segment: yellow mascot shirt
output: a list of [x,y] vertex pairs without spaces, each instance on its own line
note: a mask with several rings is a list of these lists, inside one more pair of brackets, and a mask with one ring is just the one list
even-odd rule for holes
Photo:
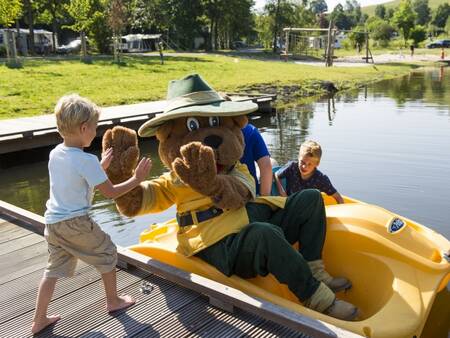
[[[174,172],[169,172],[156,179],[140,183],[144,190],[142,203],[140,214],[161,212],[176,204],[178,214],[191,213],[194,224],[190,226],[180,227],[177,234],[178,244],[177,250],[181,253],[187,256],[191,256],[205,248],[210,246],[219,241],[226,236],[230,234],[239,232],[242,228],[248,225],[249,221],[245,207],[233,210],[226,210],[218,216],[199,223],[196,218],[196,212],[206,210],[210,208],[214,205],[212,199],[197,192],[180,180]],[[262,203],[267,204],[274,208],[284,208],[286,198],[277,196],[259,197],[255,198],[255,187],[253,178],[244,164],[237,163],[228,175],[235,177],[245,185],[246,185],[254,198],[252,202]]]

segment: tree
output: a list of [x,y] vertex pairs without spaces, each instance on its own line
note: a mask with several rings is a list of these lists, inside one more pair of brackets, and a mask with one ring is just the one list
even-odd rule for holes
[[0,0],[0,25],[2,26],[9,27],[14,23],[16,19],[18,19],[22,12],[22,4],[21,0]]
[[355,26],[352,31],[352,32],[349,33],[348,37],[350,41],[351,41],[354,48],[358,46],[361,47],[365,42],[365,34],[362,34],[360,33],[365,31],[365,27],[363,26]]
[[190,49],[194,48],[194,41],[196,37],[204,35],[203,25],[204,27],[203,10],[201,0],[186,0],[182,1],[176,0],[165,0],[166,7],[165,12],[162,17],[166,19],[171,31],[174,39],[178,45],[180,45],[185,49]]
[[328,7],[326,1],[324,0],[312,0],[310,3],[310,10],[315,14],[320,14],[325,12],[328,11]]
[[442,4],[440,4],[436,10],[432,23],[434,25],[443,29],[446,24],[447,18],[449,17],[450,13],[450,4],[446,3]]
[[332,13],[331,12],[331,17],[334,23],[337,28],[342,29],[348,30],[352,28],[353,26],[352,18],[348,16],[344,10],[343,6],[339,3],[334,9]]
[[407,41],[411,30],[414,26],[416,16],[412,8],[410,0],[402,0],[400,4],[394,14],[392,21],[399,29],[403,35],[405,47],[406,47]]
[[29,31],[28,41],[29,45],[29,50],[31,51],[31,55],[35,53],[34,38],[34,23],[36,14],[37,6],[38,2],[35,3],[33,0],[23,0],[24,8],[24,14],[25,22],[27,23]]
[[390,20],[394,15],[394,8],[388,8],[386,12],[385,18],[386,20]]
[[415,12],[417,16],[416,19],[416,24],[419,25],[425,25],[430,21],[431,17],[431,10],[428,4],[428,0],[414,0],[412,5]]
[[413,39],[415,47],[416,46],[417,46],[419,42],[421,42],[425,40],[427,35],[425,27],[420,25],[416,25],[411,31],[410,34],[410,38]]
[[121,62],[120,57],[120,50],[119,45],[121,42],[121,35],[123,30],[126,25],[126,9],[122,0],[111,0],[109,9],[108,18],[108,23],[113,33],[113,42],[114,58],[114,62],[119,64]]
[[279,47],[279,42],[281,39],[282,28],[289,26],[293,23],[293,17],[295,9],[294,5],[290,1],[286,0],[271,0],[266,4],[265,9],[271,19],[270,21],[272,34],[272,46],[273,52],[276,52]]
[[450,15],[447,19],[446,23],[445,30],[448,35],[450,35]]
[[69,14],[75,21],[75,23],[69,27],[75,31],[80,33],[81,39],[81,47],[82,57],[83,61],[88,61],[87,51],[86,44],[86,34],[89,30],[89,28],[93,21],[92,14],[92,5],[90,0],[72,0],[66,7]]
[[[22,4],[20,0],[0,0],[0,25],[8,28],[12,24],[18,19],[21,14],[22,8]],[[5,44],[7,52],[7,65],[10,66],[16,67],[20,65],[19,60],[18,62],[15,46],[15,39],[13,31],[7,31]]]
[[66,14],[65,7],[69,0],[48,0],[40,2],[39,13],[38,21],[47,24],[51,24],[52,28],[52,43],[54,50],[56,46],[56,36],[57,36],[61,26],[61,23],[64,19]]
[[388,22],[377,17],[373,17],[368,20],[367,24],[367,28],[370,33],[372,38],[376,41],[382,46],[387,46],[388,42],[391,38],[394,31],[394,29]]
[[375,15],[382,19],[385,19],[386,15],[386,7],[384,5],[380,4],[375,7]]

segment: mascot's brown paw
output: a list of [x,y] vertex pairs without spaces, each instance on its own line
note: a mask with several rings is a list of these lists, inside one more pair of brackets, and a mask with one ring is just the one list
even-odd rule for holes
[[[112,129],[107,130],[104,135],[102,144],[103,152],[112,147],[113,149],[113,157],[111,162],[106,171],[108,177],[113,184],[117,184],[125,181],[132,176],[137,165],[140,153],[138,146],[137,136],[135,130],[119,126],[117,126]],[[116,206],[120,213],[127,216],[134,216],[138,214],[141,208],[143,191],[142,186],[137,186],[132,190],[116,199]]]
[[121,183],[129,178],[133,175],[134,170],[137,165],[140,153],[138,146],[137,136],[135,131],[131,129],[119,126],[117,126],[112,129],[107,130],[104,135],[102,144],[103,152],[112,147],[113,149],[113,157],[110,165],[106,171],[108,177],[113,184]]
[[172,164],[174,170],[178,177],[186,184],[190,186],[195,190],[205,195],[210,196],[214,194],[216,189],[215,185],[217,180],[217,173],[214,153],[211,147],[203,145],[201,142],[192,142],[180,147],[180,153],[182,158],[179,157],[174,160]]

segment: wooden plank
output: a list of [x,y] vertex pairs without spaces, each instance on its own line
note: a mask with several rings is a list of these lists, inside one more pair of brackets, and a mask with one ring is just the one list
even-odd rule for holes
[[9,242],[9,241],[23,237],[29,235],[31,232],[29,230],[16,226],[14,227],[10,227],[6,228],[6,227],[3,228],[1,233],[0,234],[0,244]]
[[0,275],[0,285],[5,283],[16,279],[42,269],[46,267],[47,263],[47,253],[39,255],[27,260],[28,261],[20,263],[20,268],[16,269],[13,267],[11,267],[6,271]]
[[123,248],[119,248],[119,259],[147,271],[155,273],[173,282],[211,297],[220,299],[244,310],[286,326],[293,329],[315,337],[337,337],[337,331],[340,337],[361,337],[358,335],[344,330],[322,321],[316,320],[258,298],[250,296],[236,289],[221,284],[203,277],[183,271],[135,252]]
[[0,271],[2,271],[2,274],[6,274],[10,271],[13,271],[21,268],[21,264],[25,263],[30,259],[48,253],[48,247],[46,241],[42,241],[35,244],[22,248],[16,250],[5,254],[0,257]]
[[[0,303],[0,308],[3,309],[0,315],[0,323],[8,321],[21,314],[35,309],[35,304],[39,283],[39,281],[32,283],[21,284],[21,290],[23,291],[21,294],[8,297]],[[81,287],[101,280],[101,276],[93,266],[87,266],[84,268],[77,271],[73,277],[59,279],[52,299],[55,300],[65,296],[65,295],[75,291]],[[14,304],[14,306],[7,306],[10,304]]]
[[29,224],[40,234],[44,234],[45,221],[43,217],[21,208],[15,206],[9,203],[0,200],[0,214],[7,215],[21,221]]
[[[109,122],[119,121],[132,118],[154,116],[154,115],[163,111],[167,105],[167,101],[163,100],[158,101],[153,101],[134,104],[106,107],[102,108],[102,114],[100,115],[99,124],[103,124]],[[46,114],[37,116],[2,120],[0,127],[0,137],[10,136],[19,134],[32,135],[37,132],[44,131],[56,131],[56,122],[54,114]],[[241,101],[247,101],[253,98],[266,97],[270,97],[273,101],[276,97],[276,95],[268,94],[269,95],[263,94],[244,95],[237,93],[233,93],[234,100]]]
[[[18,249],[27,247],[35,244],[44,242],[45,241],[43,237],[32,233],[29,234],[22,237],[12,239],[6,242],[2,242],[0,238],[0,261],[1,259],[1,255],[4,255],[11,252],[18,250]],[[1,239],[1,234],[0,237]]]
[[208,301],[204,297],[200,297],[196,301],[189,304],[178,311],[152,325],[151,328],[148,328],[134,335],[133,338],[160,337],[183,337],[199,330],[205,325],[216,318],[217,314],[221,312],[220,310],[208,305]]
[[[159,336],[159,332],[153,328],[154,324],[162,321],[167,322],[171,315],[188,304],[197,303],[196,301],[200,299],[200,295],[190,290],[175,286],[156,297],[139,302],[136,306],[123,313],[119,314],[112,320],[107,321],[99,326],[95,327],[95,332],[100,334],[103,337],[132,337],[142,331],[147,330],[149,335],[153,334]],[[91,333],[87,332],[79,337],[90,337]],[[71,331],[71,336],[75,333]]]
[[225,337],[229,338],[236,337],[249,337],[248,332],[252,330],[253,327],[260,325],[263,321],[263,319],[242,311],[240,311],[239,316],[227,313],[222,313],[213,321],[211,321],[206,325],[196,332],[187,337]]
[[[49,314],[59,313],[64,318],[56,325],[64,325],[64,322],[71,318],[70,315],[82,309],[85,317],[97,316],[97,312],[103,311],[106,315],[105,304],[105,297],[102,282],[99,280],[95,282],[81,287],[74,292],[68,294],[60,298],[52,300],[49,306]],[[29,332],[34,311],[29,311],[1,324],[0,325],[0,332],[6,337],[21,337],[32,336]],[[133,274],[120,270],[117,274],[117,288],[119,292],[123,291],[127,292],[131,289],[138,289],[139,281],[148,274],[137,272]],[[43,335],[49,332],[52,328],[48,330],[44,330]],[[75,326],[83,324],[78,321]]]
[[45,267],[47,263],[48,255],[48,250],[45,242],[41,242],[30,246],[14,251],[1,256],[0,265],[0,270],[2,273],[0,276],[0,285]]
[[309,337],[300,332],[297,332],[286,327],[284,327],[276,323],[267,320],[256,326],[250,331],[248,332],[248,336],[253,337],[262,337],[266,338],[275,337],[292,338],[307,338]]
[[[144,279],[153,284],[154,288],[152,292],[148,294],[141,294],[139,286],[142,284],[140,280],[121,289],[120,293],[128,294],[137,299],[137,303],[125,311],[119,311],[111,315],[106,312],[104,307],[105,299],[96,299],[92,302],[84,302],[83,306],[72,307],[70,314],[64,317],[53,329],[46,330],[37,337],[52,337],[56,336],[63,337],[78,337],[86,333],[90,337],[93,332],[97,333],[101,325],[107,322],[107,326],[112,325],[117,322],[118,326],[122,326],[126,327],[128,331],[132,330],[133,324],[137,324],[134,313],[142,310],[143,316],[152,317],[152,312],[161,313],[160,309],[166,298],[176,286],[155,276],[148,276]],[[121,337],[120,335],[106,336],[99,332],[99,337]],[[122,283],[118,277],[118,284]]]
[[[39,283],[42,278],[45,269],[43,268],[31,273],[0,285],[0,303],[2,303],[6,300],[15,298],[16,297],[22,297],[23,294],[32,290],[38,291],[37,290]],[[81,261],[80,260],[75,275],[80,274],[89,269],[93,269],[94,268]],[[58,293],[58,289],[55,290],[55,295],[59,294]],[[58,282],[58,286],[59,285],[64,278]]]

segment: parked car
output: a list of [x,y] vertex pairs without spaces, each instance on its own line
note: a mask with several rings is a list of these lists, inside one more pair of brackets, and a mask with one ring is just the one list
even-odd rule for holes
[[[77,39],[75,40],[74,40],[65,45],[58,46],[56,49],[56,52],[60,54],[64,54],[79,53],[81,49],[81,39]],[[86,44],[88,48],[88,43],[86,40]]]
[[231,44],[231,48],[234,49],[239,49],[246,48],[247,46],[247,44],[245,42],[241,41],[233,41]]
[[431,42],[425,46],[428,48],[450,48],[450,40],[443,39],[445,40],[438,40]]

